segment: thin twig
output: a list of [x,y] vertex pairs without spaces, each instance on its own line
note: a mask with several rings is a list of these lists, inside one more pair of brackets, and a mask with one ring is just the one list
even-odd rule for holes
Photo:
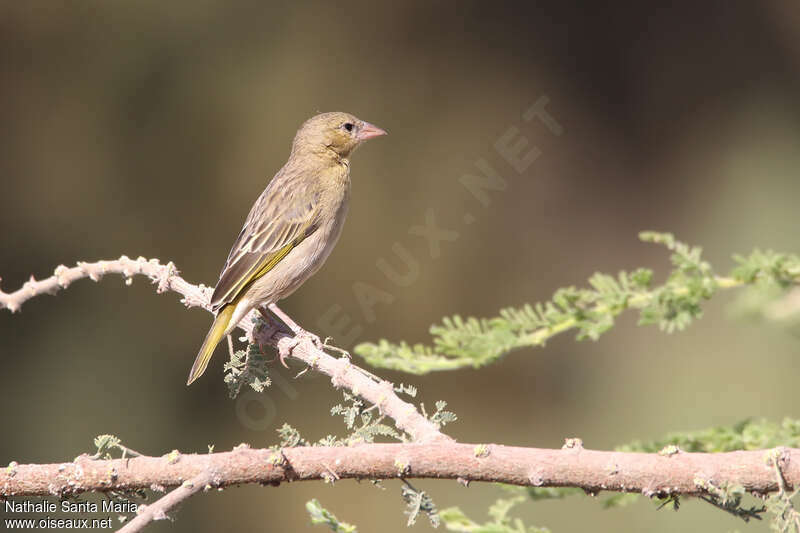
[[163,520],[169,518],[167,513],[172,510],[178,505],[201,490],[208,490],[213,477],[209,471],[204,471],[185,482],[178,487],[152,504],[140,506],[137,511],[137,516],[124,526],[118,530],[118,533],[133,533],[138,532],[145,528],[149,523],[155,520]]

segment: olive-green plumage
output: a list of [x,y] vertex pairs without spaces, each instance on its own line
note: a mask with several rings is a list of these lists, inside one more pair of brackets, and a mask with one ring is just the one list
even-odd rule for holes
[[289,160],[274,177],[252,207],[243,227],[228,256],[210,302],[216,316],[191,369],[187,384],[191,383],[203,374],[218,342],[233,330],[241,319],[253,308],[275,302],[288,296],[320,268],[338,240],[348,208],[350,188],[349,157],[362,141],[387,133],[382,130],[347,113],[334,112],[317,115],[304,123],[295,135]]

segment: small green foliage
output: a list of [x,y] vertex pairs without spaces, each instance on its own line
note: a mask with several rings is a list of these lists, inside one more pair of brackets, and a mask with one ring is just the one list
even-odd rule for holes
[[98,435],[94,440],[94,444],[96,447],[96,452],[92,457],[96,459],[111,459],[112,457],[110,451],[114,449],[119,449],[121,441],[118,437],[108,434],[101,435]]
[[273,466],[281,466],[284,462],[284,458],[280,451],[275,450],[271,454],[269,458],[267,459],[267,463]]
[[402,371],[419,375],[434,371],[460,369],[472,363],[468,357],[448,356],[442,356],[436,353],[431,347],[420,344],[410,345],[403,341],[398,344],[391,343],[382,338],[377,344],[369,343],[363,343],[356,346],[353,351],[362,357],[370,364],[376,367]]
[[488,456],[489,454],[489,450],[487,445],[483,444],[480,444],[475,446],[473,453],[476,458],[484,458]]
[[[94,444],[98,450],[90,458],[95,460],[99,459],[108,460],[113,459],[111,451],[116,449],[121,451],[121,458],[132,457],[140,455],[139,453],[123,445],[117,436],[106,434],[96,436],[94,440]],[[141,489],[129,489],[125,490],[110,490],[104,493],[107,500],[123,503],[128,503],[136,500],[138,504],[147,497],[145,491]],[[116,467],[111,466],[107,472],[108,480],[100,483],[114,483],[118,478],[118,472]],[[13,477],[17,463],[13,460],[6,469],[9,476]],[[118,519],[123,522],[128,518],[121,514]]]
[[327,525],[334,533],[357,533],[356,526],[338,520],[332,513],[323,507],[315,498],[306,503],[306,509],[310,516],[312,525]]
[[755,284],[785,287],[798,281],[800,277],[800,258],[794,255],[757,251],[746,257],[736,256],[737,265],[730,277],[722,277],[715,274],[708,262],[702,259],[702,249],[678,241],[669,233],[641,232],[640,240],[665,246],[671,253],[672,270],[663,285],[652,287],[653,271],[643,268],[613,275],[596,273],[588,279],[589,288],[566,287],[556,290],[549,302],[503,309],[493,318],[463,318],[457,315],[443,318],[442,323],[431,326],[432,345],[399,343],[393,344],[386,340],[357,345],[354,351],[374,366],[417,374],[470,367],[477,368],[491,363],[513,350],[525,347],[543,346],[548,339],[571,328],[577,331],[577,340],[596,340],[614,325],[616,317],[627,309],[640,309],[639,325],[657,324],[662,331],[671,332],[683,330],[695,319],[702,316],[702,303],[713,296],[719,289]]
[[98,435],[94,440],[94,444],[97,449],[96,453],[91,456],[92,459],[112,459],[111,451],[115,449],[122,451],[121,458],[140,456],[139,453],[123,445],[120,439],[113,435],[105,434],[103,435]]
[[407,476],[410,472],[410,465],[405,461],[398,458],[394,462],[394,466],[397,472],[397,476],[400,477]]
[[765,510],[773,516],[770,526],[773,530],[783,533],[800,533],[800,511],[797,510],[796,504],[793,500],[798,496],[800,490],[796,490],[792,494],[788,494],[784,489],[765,500]]
[[412,398],[416,397],[417,393],[417,388],[411,385],[406,385],[401,383],[401,384],[393,389],[399,394],[405,394]]
[[344,395],[345,402],[350,402],[350,405],[346,405],[338,404],[331,408],[331,415],[335,416],[339,415],[343,417],[344,422],[347,429],[352,429],[355,423],[356,418],[362,411],[364,407],[363,401],[346,391],[345,390]]
[[727,484],[718,486],[713,484],[710,480],[700,477],[695,477],[694,484],[698,487],[718,499],[719,503],[725,506],[736,506],[745,494],[745,490],[743,486],[737,484],[727,485]]
[[778,484],[778,492],[774,494],[765,500],[765,508],[773,517],[771,524],[772,529],[782,533],[789,532],[800,533],[800,514],[793,500],[800,494],[800,487],[790,494],[788,486],[781,467],[783,456],[786,450],[782,448],[775,448],[766,454],[766,464],[773,468],[775,473],[775,478]]
[[416,489],[407,482],[401,488],[401,494],[406,503],[406,513],[408,516],[407,524],[409,527],[415,524],[420,512],[425,514],[434,528],[440,525],[440,520],[438,511],[433,501],[427,493]]
[[781,425],[764,419],[746,419],[732,426],[721,426],[698,431],[671,433],[661,440],[649,442],[636,441],[616,448],[618,451],[656,453],[669,446],[675,446],[686,452],[723,452],[741,450],[751,450],[772,448],[779,446],[796,447],[800,446],[800,420],[785,418]]
[[346,444],[334,435],[328,435],[320,439],[314,444],[317,446],[342,446]]
[[331,410],[331,416],[342,416],[347,429],[353,431],[344,441],[337,441],[344,445],[354,442],[374,442],[376,438],[382,436],[402,441],[406,440],[400,432],[390,425],[383,423],[385,416],[375,416],[373,412],[377,406],[367,408],[362,400],[345,390],[343,393],[345,404],[337,404]]
[[179,450],[175,449],[168,454],[164,456],[167,460],[169,464],[173,464],[177,463],[180,459],[181,454],[180,454]]
[[737,266],[732,273],[732,277],[743,284],[754,284],[758,283],[783,287],[787,287],[795,283],[800,275],[800,257],[793,254],[778,253],[770,250],[765,252],[757,249],[748,256],[734,256]]
[[429,420],[435,424],[437,428],[441,428],[449,423],[457,420],[457,415],[450,411],[445,410],[448,402],[440,400],[435,403],[436,411],[430,416]]
[[373,419],[371,413],[364,413],[361,418],[361,426],[355,429],[354,434],[350,436],[349,440],[353,441],[353,437],[364,442],[375,442],[376,437],[388,437],[397,440],[403,440],[400,434],[396,429],[389,425],[381,423],[383,416]]
[[782,495],[774,495],[768,498],[765,503],[766,511],[773,515],[774,517],[770,525],[772,530],[782,533],[796,533],[800,532],[800,515],[791,499],[797,495],[797,491],[791,497]]
[[[647,442],[637,441],[617,447],[617,451],[628,452],[659,453],[677,450],[685,452],[702,452],[709,453],[772,448],[779,446],[796,447],[800,446],[800,420],[785,418],[780,425],[763,419],[746,419],[732,426],[721,426],[698,431],[672,433],[662,440]],[[736,486],[715,487],[705,480],[697,479],[698,486],[708,492],[700,498],[710,504],[747,521],[752,518],[760,519],[760,514],[766,510],[772,512],[768,503],[766,507],[746,507],[742,505],[743,490]],[[625,505],[638,499],[639,494],[615,494],[604,500],[604,506],[611,507]],[[661,507],[671,502],[677,510],[677,502],[670,498],[661,501]],[[777,513],[772,523],[780,517]]]
[[670,444],[659,450],[658,454],[664,456],[671,456],[680,453],[680,448],[674,444]]
[[310,446],[308,441],[302,438],[299,431],[287,423],[284,423],[277,431],[280,438],[280,447]]
[[487,510],[491,520],[482,524],[477,523],[471,519],[458,507],[451,507],[440,511],[439,516],[442,524],[450,531],[466,533],[549,533],[549,529],[530,526],[525,526],[519,518],[513,519],[507,515],[515,505],[525,500],[525,496],[519,495],[514,497],[499,499]]
[[[330,411],[332,416],[341,416],[346,427],[351,432],[346,437],[340,438],[334,435],[328,435],[312,444],[316,446],[346,446],[356,443],[363,442],[372,443],[381,437],[402,442],[407,442],[412,440],[409,436],[392,425],[384,422],[392,420],[377,414],[378,405],[367,407],[364,401],[355,395],[347,391],[343,391],[344,402],[333,406]],[[280,447],[305,446],[311,446],[311,442],[301,437],[299,431],[290,425],[285,423],[278,431],[281,440]],[[454,414],[444,410],[446,403],[437,401],[437,411],[430,419],[436,423],[441,425],[456,418]],[[417,392],[413,387],[406,387],[400,386],[407,392]]]
[[800,323],[800,311],[797,304],[797,291],[787,292],[787,287],[793,284],[798,277],[798,270],[800,270],[800,259],[794,255],[780,254],[770,251],[764,252],[757,250],[748,257],[734,257],[739,264],[732,274],[735,279],[750,285],[747,290],[743,291],[731,307],[731,312],[734,316],[780,324],[784,327],[790,327],[797,331],[797,327]]
[[751,519],[761,520],[761,514],[766,511],[766,507],[764,506],[746,508],[742,506],[742,500],[746,493],[743,486],[736,484],[725,484],[717,486],[707,479],[701,478],[696,478],[694,482],[696,486],[706,493],[699,496],[700,499],[747,522]]
[[271,385],[271,381],[268,376],[267,362],[265,356],[260,351],[257,345],[251,343],[246,350],[239,350],[232,354],[230,360],[224,364],[225,375],[224,380],[228,387],[230,396],[233,400],[238,396],[243,385],[247,385],[257,392],[263,392],[265,388]]

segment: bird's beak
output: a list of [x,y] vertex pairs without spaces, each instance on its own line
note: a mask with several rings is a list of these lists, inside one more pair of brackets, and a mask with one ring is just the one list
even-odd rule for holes
[[356,136],[358,141],[365,141],[365,140],[380,136],[387,135],[386,131],[372,124],[364,121],[361,127]]

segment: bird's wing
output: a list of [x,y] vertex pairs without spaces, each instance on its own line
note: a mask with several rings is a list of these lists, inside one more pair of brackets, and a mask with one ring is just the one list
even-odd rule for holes
[[216,309],[234,301],[245,287],[268,272],[296,246],[317,229],[319,210],[319,193],[313,189],[314,180],[291,179],[280,175],[275,177],[253,206],[222,270],[211,300],[212,307]]

